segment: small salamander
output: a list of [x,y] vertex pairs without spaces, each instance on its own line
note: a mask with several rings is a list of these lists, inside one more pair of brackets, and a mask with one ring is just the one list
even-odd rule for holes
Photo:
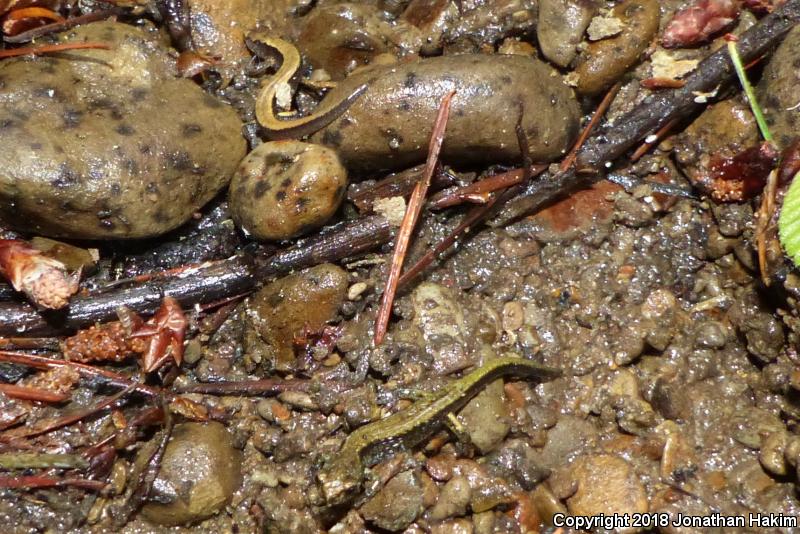
[[407,409],[359,428],[347,437],[341,450],[317,474],[323,496],[329,505],[337,505],[348,501],[360,488],[365,476],[365,468],[401,451],[412,448],[431,435],[443,425],[449,415],[460,409],[487,384],[502,376],[533,377],[548,380],[561,376],[561,370],[544,366],[518,357],[500,357],[487,363],[438,391],[416,402]]
[[273,140],[304,137],[322,129],[347,110],[367,88],[367,84],[362,84],[350,93],[341,98],[324,98],[312,115],[300,118],[283,120],[275,116],[273,107],[278,89],[289,82],[301,66],[301,56],[296,47],[283,39],[271,36],[263,32],[255,32],[248,37],[251,46],[260,47],[266,46],[275,49],[282,57],[281,66],[275,74],[263,87],[256,98],[255,111],[257,120],[267,131],[268,137]]

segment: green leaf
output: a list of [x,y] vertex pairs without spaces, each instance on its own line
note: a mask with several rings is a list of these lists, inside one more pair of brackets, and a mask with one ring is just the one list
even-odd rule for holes
[[780,215],[778,221],[779,240],[786,253],[792,260],[795,265],[800,267],[800,171],[794,177],[790,186],[784,197]]

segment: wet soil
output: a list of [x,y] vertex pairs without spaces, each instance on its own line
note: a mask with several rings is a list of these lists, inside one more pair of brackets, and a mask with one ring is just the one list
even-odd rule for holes
[[[60,405],[35,404],[0,395],[0,454],[34,451],[78,455],[116,431],[105,461],[97,454],[88,472],[108,485],[100,492],[71,487],[26,490],[0,487],[0,523],[2,532],[148,533],[506,533],[553,532],[558,514],[583,515],[652,513],[693,516],[768,514],[800,518],[798,492],[800,393],[797,351],[799,282],[793,267],[781,263],[767,288],[758,269],[755,240],[757,199],[722,204],[706,197],[707,146],[734,152],[754,136],[749,111],[733,90],[692,127],[688,118],[636,163],[621,162],[614,172],[695,190],[695,198],[670,197],[642,182],[627,190],[606,180],[499,228],[479,227],[398,293],[385,342],[373,345],[374,325],[391,258],[391,246],[332,265],[324,264],[264,282],[257,291],[204,309],[186,310],[191,322],[184,361],[177,371],[149,375],[146,384],[176,393],[198,383],[274,379],[292,384],[269,395],[188,393],[180,400],[140,393],[79,423],[31,437],[13,432],[91,405],[117,391],[106,382],[47,371],[48,388],[63,383],[71,401]],[[301,17],[322,9],[352,34],[359,28],[344,11],[367,18],[379,53],[474,51],[504,38],[530,40],[538,14],[534,2],[487,1],[464,4],[413,2],[362,2],[345,11],[332,1],[313,6],[278,2],[267,22],[281,21],[300,36],[308,34]],[[439,392],[486,361],[511,353],[564,371],[563,377],[543,383],[507,377],[493,381],[456,413],[450,429],[438,429],[418,447],[387,455],[370,468],[361,492],[342,506],[328,506],[319,489],[317,475],[352,432]],[[88,289],[155,271],[281,247],[287,243],[258,243],[234,227],[223,194],[181,228],[149,241],[100,243],[101,262],[85,283]],[[246,51],[222,38],[233,59],[200,82],[235,106],[255,142],[260,132],[253,119],[253,98],[263,71],[238,78]],[[405,263],[411,265],[459,225],[470,207],[424,212]],[[639,81],[651,75],[649,60],[635,52],[631,70],[607,116],[611,123],[648,93]],[[797,532],[797,528],[748,526],[719,529],[644,524],[621,532]],[[348,71],[380,54],[352,43],[348,53],[318,60]],[[42,383],[44,372],[0,362],[0,383]],[[170,406],[171,420],[124,433],[138,414],[163,403]],[[80,469],[12,470],[0,466],[0,482],[13,475],[79,476]],[[141,376],[134,359],[96,365],[136,379]],[[455,166],[450,183],[468,184],[487,169]],[[588,45],[558,55],[578,64],[604,47]],[[147,496],[135,496],[156,456],[162,464]],[[357,219],[357,207],[346,200],[329,222]],[[584,12],[614,17],[603,2],[576,2]],[[407,22],[426,8],[442,25]],[[300,88],[299,107],[319,100],[308,86]],[[661,29],[674,11],[676,2],[661,2]],[[616,82],[621,74],[604,71],[597,92]],[[361,176],[361,189],[384,176]],[[580,102],[587,117],[597,99]],[[515,18],[492,17],[507,10],[521,13]],[[702,58],[710,46],[685,52]],[[194,25],[213,23],[194,12]],[[234,16],[212,5],[215,17]],[[777,121],[784,133],[794,119]],[[783,82],[774,65],[766,72]],[[169,444],[159,449],[173,423]],[[789,92],[782,84],[781,106]]]

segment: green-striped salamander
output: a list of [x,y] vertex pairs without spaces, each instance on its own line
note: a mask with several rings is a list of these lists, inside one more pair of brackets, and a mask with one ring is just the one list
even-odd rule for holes
[[329,505],[342,504],[355,495],[360,489],[365,476],[365,468],[401,451],[411,449],[441,428],[451,414],[460,409],[487,384],[503,376],[549,380],[561,376],[562,372],[558,369],[547,367],[522,358],[506,356],[494,359],[438,391],[414,403],[407,409],[380,420],[358,428],[347,437],[341,450],[319,471],[318,478],[324,498]]

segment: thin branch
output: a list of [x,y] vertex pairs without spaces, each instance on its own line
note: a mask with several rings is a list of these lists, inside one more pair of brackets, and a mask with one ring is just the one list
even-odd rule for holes
[[621,82],[616,82],[609,90],[598,106],[589,122],[583,130],[575,144],[567,156],[563,160],[560,166],[562,172],[570,168],[574,163],[580,149],[589,137],[596,126],[603,117],[621,88]]
[[108,44],[96,42],[85,42],[83,43],[67,43],[48,45],[44,45],[37,47],[25,47],[21,48],[0,50],[0,59],[14,57],[29,55],[39,55],[67,51],[85,49],[101,49],[106,50],[110,49]]
[[23,32],[13,36],[4,36],[3,40],[7,42],[16,44],[28,42],[51,33],[61,32],[76,26],[87,23],[102,20],[118,14],[122,13],[122,9],[117,8],[103,10],[97,11],[84,15],[68,19],[64,21],[45,25]]
[[1,393],[13,398],[32,401],[51,403],[60,403],[69,399],[69,395],[64,393],[55,393],[39,388],[0,383],[0,393]]
[[264,379],[262,380],[240,381],[228,381],[188,385],[177,388],[177,393],[193,393],[210,395],[239,396],[266,396],[277,395],[286,391],[309,391],[312,381],[297,379]]
[[30,475],[28,476],[16,476],[4,477],[0,476],[0,488],[17,489],[30,489],[60,487],[74,487],[82,489],[100,492],[104,491],[107,486],[106,482],[81,478],[59,478],[37,475]]
[[97,379],[109,384],[123,389],[132,387],[138,392],[151,397],[159,395],[157,389],[133,381],[121,374],[98,367],[65,360],[60,360],[17,352],[0,350],[0,362],[14,363],[44,370],[59,367],[69,367],[85,377]]
[[443,141],[450,110],[450,103],[456,91],[452,91],[443,98],[432,130],[425,170],[421,179],[415,187],[411,197],[395,243],[395,248],[389,273],[376,320],[374,332],[374,345],[379,346],[382,342],[386,332],[399,278],[412,233],[415,227],[424,203],[428,188],[436,166]]
[[14,439],[34,437],[75,423],[114,405],[135,388],[135,384],[99,402],[94,405],[65,416],[41,423],[37,427],[25,429],[19,429],[18,433],[13,430],[5,432],[0,438],[10,438]]

